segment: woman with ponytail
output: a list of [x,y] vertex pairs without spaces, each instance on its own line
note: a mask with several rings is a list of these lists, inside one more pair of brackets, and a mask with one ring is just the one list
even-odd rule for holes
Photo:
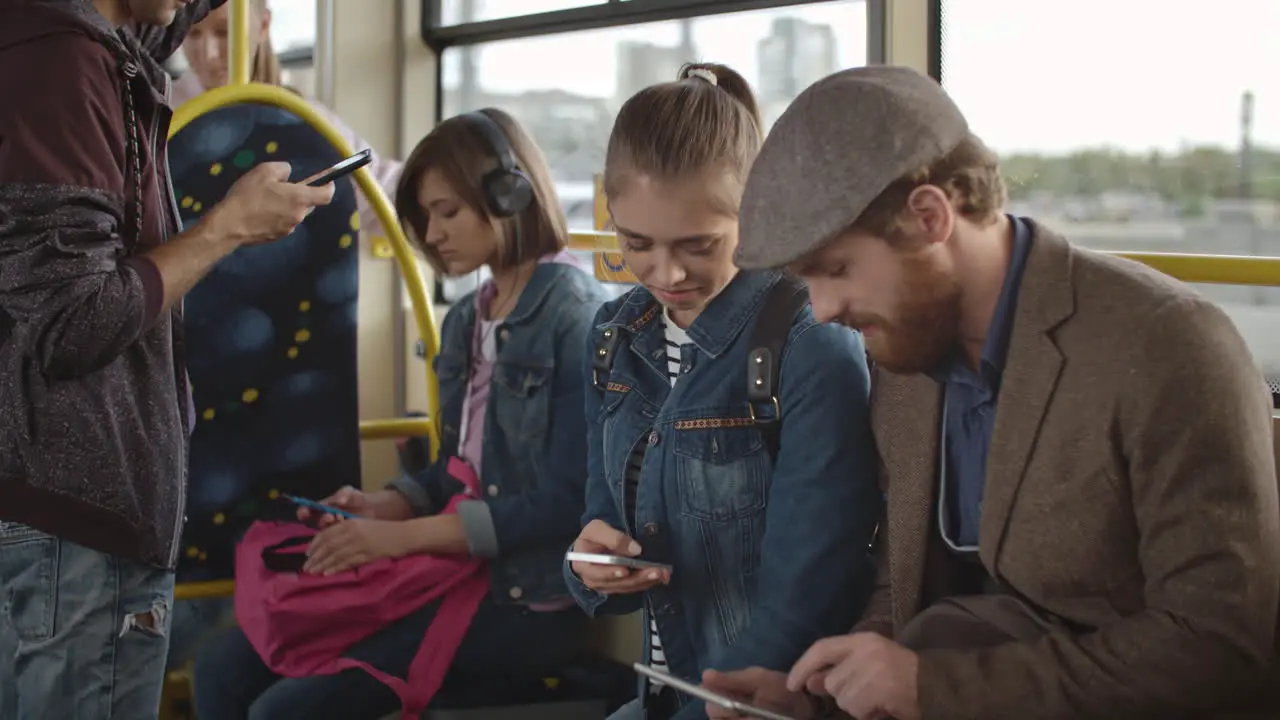
[[[671,567],[636,569],[577,561],[565,564],[566,581],[580,606],[590,614],[644,612],[646,664],[692,683],[702,683],[704,672],[761,666],[786,671],[816,639],[848,631],[860,613],[873,578],[869,547],[881,506],[868,411],[869,376],[861,336],[845,327],[817,323],[801,285],[778,271],[739,271],[733,260],[738,240],[738,209],[748,172],[762,144],[762,124],[751,88],[739,74],[720,64],[687,65],[676,81],[645,88],[622,105],[605,153],[605,194],[624,258],[641,285],[597,312],[587,350],[587,481],[585,526],[572,548],[578,552],[636,557]],[[641,697],[614,717],[692,720],[708,717],[703,703],[658,683],[643,683]],[[775,373],[778,381],[771,397],[753,396],[747,386],[768,388]],[[775,359],[756,362],[761,339]]]

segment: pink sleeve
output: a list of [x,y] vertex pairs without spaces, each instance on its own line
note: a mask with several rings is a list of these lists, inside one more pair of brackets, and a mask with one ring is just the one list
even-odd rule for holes
[[169,101],[172,108],[176,109],[188,101],[204,92],[204,88],[192,70],[188,70],[172,82]]
[[[394,204],[394,194],[402,166],[399,160],[380,157],[375,150],[369,168],[376,182],[385,192],[390,203]],[[371,147],[350,128],[332,111],[318,102],[311,101],[313,108],[330,123],[355,151]],[[387,231],[383,229],[371,205],[362,193],[358,193],[357,199],[361,225],[360,232],[364,238],[387,235]]]

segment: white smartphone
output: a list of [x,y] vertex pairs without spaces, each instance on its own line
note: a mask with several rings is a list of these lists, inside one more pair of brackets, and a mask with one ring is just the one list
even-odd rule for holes
[[642,663],[634,663],[633,668],[639,673],[658,683],[670,686],[681,692],[738,713],[743,716],[758,718],[762,720],[795,720],[788,716],[726,697],[702,687],[673,676]]
[[621,566],[633,569],[654,569],[670,571],[674,569],[670,565],[642,560],[632,557],[569,551],[566,555],[566,559],[571,562],[580,562],[592,564]]

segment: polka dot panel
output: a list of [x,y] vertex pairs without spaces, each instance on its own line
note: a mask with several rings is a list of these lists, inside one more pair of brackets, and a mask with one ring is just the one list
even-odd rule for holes
[[[191,442],[190,489],[179,582],[232,578],[234,542],[254,520],[292,517],[293,508],[278,497],[283,493],[318,498],[360,479],[356,359],[359,225],[354,188],[349,178],[339,181],[333,204],[313,212],[290,236],[278,242],[240,249],[222,261],[185,299],[188,362],[198,418]],[[339,154],[315,131],[285,110],[243,104],[212,112],[189,124],[169,142],[169,155],[181,219],[189,228],[222,198],[233,183],[259,162],[289,161],[293,180],[300,180],[340,160]]]

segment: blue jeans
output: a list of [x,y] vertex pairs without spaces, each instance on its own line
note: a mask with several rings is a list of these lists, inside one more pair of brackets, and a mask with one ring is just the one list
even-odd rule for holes
[[611,714],[607,720],[645,720],[645,710],[641,699],[637,698],[618,708],[615,712]]
[[44,534],[23,525],[0,521],[0,717],[10,720],[61,718],[80,720],[150,720],[157,717],[163,685],[174,580],[173,573],[108,555]]
[[[354,669],[328,676],[283,679],[269,670],[237,627],[211,640],[199,654],[194,677],[195,709],[200,720],[378,719],[401,708],[398,698],[390,689],[363,671]],[[505,683],[540,677],[559,671],[578,651],[586,617],[576,608],[557,612],[532,612],[520,606],[498,606],[486,599],[481,605],[454,659],[440,694],[448,693],[452,687],[481,685],[497,689]],[[357,644],[347,654],[392,675],[403,678],[438,607],[433,602]]]

